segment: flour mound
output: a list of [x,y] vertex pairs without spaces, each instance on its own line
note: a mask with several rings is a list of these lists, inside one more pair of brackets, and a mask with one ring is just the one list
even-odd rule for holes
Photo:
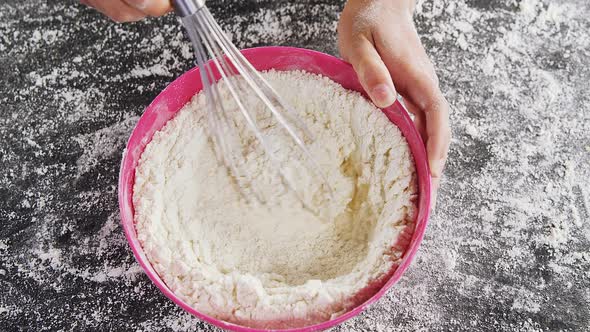
[[[381,284],[399,261],[404,247],[401,238],[413,231],[415,183],[415,171],[407,142],[398,129],[377,109],[358,93],[349,91],[325,77],[298,71],[281,72],[269,71],[263,75],[293,107],[316,139],[308,145],[333,190],[333,196],[327,196],[325,187],[313,174],[302,172],[295,159],[286,164],[287,171],[297,175],[297,185],[305,197],[301,200],[283,185],[267,155],[262,152],[238,113],[230,107],[230,118],[235,120],[243,148],[240,167],[251,175],[259,191],[269,199],[264,205],[244,199],[228,171],[218,163],[212,141],[208,135],[205,96],[199,93],[155,135],[146,148],[136,169],[134,192],[135,219],[138,237],[150,262],[169,288],[184,301],[199,311],[225,321],[258,328],[277,328],[296,327],[321,322],[342,314],[374,294],[374,284]],[[265,112],[264,106],[259,101],[250,107],[259,122],[264,123],[265,133],[280,142],[280,127]],[[222,98],[232,100],[223,84],[219,84]],[[276,158],[285,160],[292,151],[278,152]],[[304,209],[302,201],[312,207]]]

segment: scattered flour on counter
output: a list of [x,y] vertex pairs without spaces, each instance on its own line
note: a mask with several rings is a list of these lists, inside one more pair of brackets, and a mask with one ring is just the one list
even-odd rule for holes
[[121,146],[124,146],[128,134],[133,126],[138,120],[138,116],[131,116],[109,127],[98,130],[89,134],[79,135],[72,139],[81,146],[84,152],[77,161],[78,174],[82,174],[97,166],[99,162],[107,157],[119,154]]
[[[454,137],[437,207],[416,260],[394,289],[356,318],[335,327],[331,332],[457,330],[488,331],[583,330],[590,325],[590,254],[590,171],[589,165],[590,99],[586,90],[590,52],[590,7],[587,0],[508,0],[486,1],[464,0],[419,0],[415,17],[419,34],[438,70],[442,89],[453,108],[451,115]],[[163,296],[142,271],[134,259],[121,228],[116,199],[116,183],[120,155],[134,123],[122,131],[119,122],[141,114],[142,109],[173,79],[191,67],[192,49],[173,14],[130,24],[115,24],[77,3],[21,1],[0,3],[0,51],[7,83],[2,93],[4,134],[0,157],[6,170],[0,174],[0,187],[9,189],[1,215],[6,238],[0,240],[0,276],[5,296],[0,301],[0,326],[28,327],[33,321],[40,330],[99,330],[107,325],[116,330],[146,331],[222,331],[187,314]],[[258,1],[255,5],[221,1],[214,14],[240,48],[267,45],[301,46],[337,55],[335,27],[342,2],[314,1],[294,2]],[[459,37],[467,43],[467,50],[461,49]],[[128,272],[109,278],[121,268]]]
[[[305,200],[313,209],[305,209],[292,191],[286,190],[279,178],[271,172],[268,157],[261,152],[237,110],[229,116],[235,116],[242,139],[244,158],[241,167],[254,178],[257,189],[271,199],[264,206],[243,199],[225,168],[219,166],[205,127],[205,96],[198,95],[158,132],[146,148],[137,167],[133,198],[138,237],[153,266],[173,292],[199,311],[233,323],[264,328],[295,327],[324,321],[341,314],[373,294],[362,294],[363,289],[386,275],[400,258],[403,248],[402,239],[413,231],[414,210],[412,201],[415,191],[413,162],[407,144],[400,131],[377,109],[357,93],[348,91],[327,78],[302,72],[270,72],[264,74],[283,97],[296,109],[316,138],[310,147],[333,189],[334,196],[327,199],[321,182],[297,168],[295,160],[289,160],[287,172],[296,172],[299,185],[305,187]],[[251,108],[273,142],[281,140],[279,127],[266,113],[263,104],[257,101]],[[232,106],[233,99],[222,85],[222,97]],[[274,156],[280,160],[285,146]]]

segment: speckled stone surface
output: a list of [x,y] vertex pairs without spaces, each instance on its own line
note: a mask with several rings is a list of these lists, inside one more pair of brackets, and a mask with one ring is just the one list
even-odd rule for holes
[[[416,16],[419,32],[438,69],[442,88],[453,107],[452,120],[454,136],[438,205],[417,258],[400,282],[386,296],[359,316],[334,329],[340,331],[470,330],[475,331],[590,331],[590,92],[590,4],[585,0],[556,1],[524,0],[419,1]],[[217,329],[181,311],[152,285],[134,259],[120,227],[117,200],[117,180],[120,158],[127,138],[143,109],[169,82],[191,67],[190,48],[173,15],[132,24],[116,24],[71,1],[0,1],[0,331],[213,331]],[[313,0],[296,1],[209,1],[210,8],[241,46],[286,45],[310,48],[335,54],[335,25],[343,1]]]

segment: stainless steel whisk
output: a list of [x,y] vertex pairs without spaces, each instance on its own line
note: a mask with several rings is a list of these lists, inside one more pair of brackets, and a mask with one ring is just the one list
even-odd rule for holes
[[304,205],[308,206],[296,190],[292,179],[285,174],[284,166],[275,157],[275,153],[271,149],[265,135],[260,129],[254,116],[244,101],[256,97],[263,103],[279,125],[286,131],[287,137],[299,148],[309,170],[318,176],[327,193],[331,194],[331,188],[305,143],[312,141],[313,137],[306,127],[297,117],[293,110],[279,95],[242,54],[221,29],[206,6],[204,0],[173,0],[175,11],[181,19],[193,45],[208,105],[207,118],[209,129],[214,144],[218,159],[223,162],[232,174],[245,197],[252,193],[260,202],[265,203],[265,198],[253,188],[250,176],[239,167],[243,162],[242,157],[231,138],[236,136],[229,131],[235,130],[227,116],[228,108],[220,94],[214,74],[218,73],[231,95],[248,126],[274,165],[287,187],[294,191]]

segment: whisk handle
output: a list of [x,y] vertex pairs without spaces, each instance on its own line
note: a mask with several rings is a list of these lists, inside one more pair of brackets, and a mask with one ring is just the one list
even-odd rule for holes
[[173,7],[177,15],[181,17],[185,17],[193,14],[205,6],[205,0],[172,0]]

